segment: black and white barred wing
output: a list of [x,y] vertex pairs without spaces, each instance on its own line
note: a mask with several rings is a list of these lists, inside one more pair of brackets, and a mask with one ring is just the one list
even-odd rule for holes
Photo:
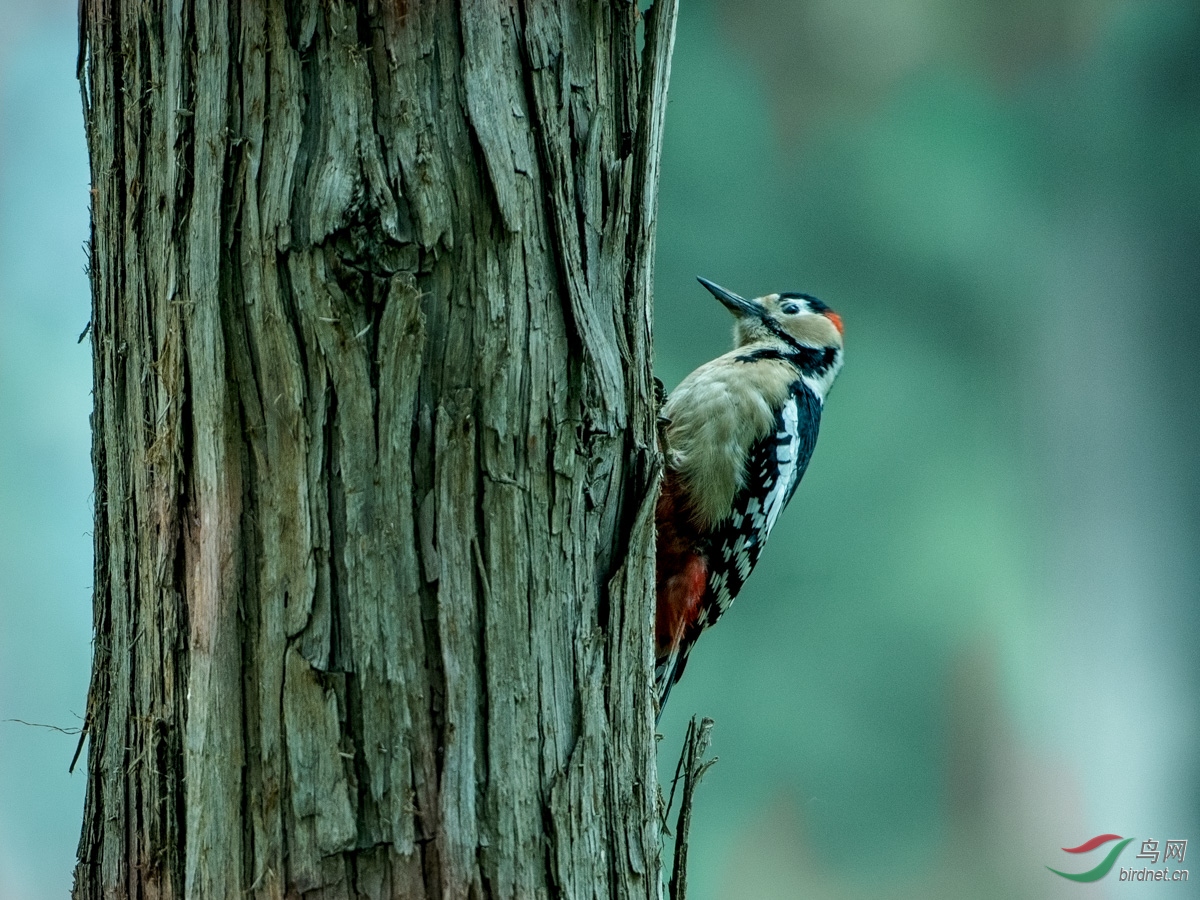
[[704,614],[706,626],[712,625],[735,599],[756,564],[769,535],[792,496],[807,466],[816,443],[821,407],[815,396],[806,387],[800,386],[779,411],[774,430],[752,448],[748,462],[745,487],[735,496],[732,515],[722,526],[709,552],[709,590]]

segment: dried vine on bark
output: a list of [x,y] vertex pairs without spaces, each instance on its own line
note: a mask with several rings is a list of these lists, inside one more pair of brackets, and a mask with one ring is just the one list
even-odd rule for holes
[[649,306],[657,170],[676,4],[661,0],[650,10],[641,54],[635,4],[570,0],[419,2],[284,0],[83,0],[81,69],[93,181],[94,464],[96,480],[95,656],[88,708],[88,788],[75,897],[656,897],[660,894],[650,685],[654,445]]

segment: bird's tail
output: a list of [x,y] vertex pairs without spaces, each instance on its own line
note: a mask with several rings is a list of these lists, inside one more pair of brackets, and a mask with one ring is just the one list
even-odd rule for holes
[[656,717],[656,726],[660,719],[674,684],[679,680],[683,673],[691,644],[683,646],[677,642],[669,653],[657,662],[655,670],[655,689],[658,702],[658,711]]

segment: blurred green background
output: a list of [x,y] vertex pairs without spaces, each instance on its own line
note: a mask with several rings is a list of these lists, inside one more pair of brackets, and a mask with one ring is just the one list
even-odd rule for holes
[[729,347],[729,315],[692,280],[698,273],[745,294],[794,289],[815,293],[845,317],[848,361],[828,404],[814,461],[739,601],[697,648],[661,722],[660,778],[671,777],[688,715],[713,716],[717,763],[699,790],[691,856],[696,898],[1038,898],[1167,893],[1200,898],[1200,884],[1067,883],[1045,869],[1087,870],[1106,850],[1075,859],[1060,851],[1103,832],[1160,840],[1200,835],[1198,711],[1200,464],[1200,7],[1196,3],[1045,0],[1039,2],[687,0],[680,17],[662,170],[655,332],[659,374],[670,389],[693,367]]
[[[695,652],[662,720],[661,777],[670,778],[688,715],[712,715],[717,764],[699,791],[691,852],[692,898],[1010,898],[1200,896],[1200,885],[1064,882],[1044,866],[1082,872],[1105,851],[1074,859],[1060,851],[1105,831],[1142,839],[1188,839],[1200,855],[1200,468],[1200,5],[1176,0],[878,0],[683,0],[668,114],[661,192],[655,333],[659,374],[669,386],[729,345],[729,315],[692,280],[700,274],[747,295],[786,289],[816,293],[845,317],[849,361],[830,400],[814,462],[738,603]],[[78,728],[90,656],[89,346],[75,342],[89,315],[81,245],[86,236],[87,170],[76,84],[74,2],[0,0],[0,717]],[[83,795],[83,774],[66,775],[73,736],[0,721],[0,899],[66,896]]]

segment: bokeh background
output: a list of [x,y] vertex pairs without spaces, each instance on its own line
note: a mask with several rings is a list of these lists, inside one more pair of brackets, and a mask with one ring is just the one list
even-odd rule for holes
[[[785,289],[814,292],[845,316],[849,361],[832,395],[813,465],[737,604],[694,654],[661,722],[661,778],[670,779],[688,715],[713,716],[716,764],[700,788],[692,833],[692,899],[1002,898],[1200,896],[1200,247],[1200,4],[1178,0],[683,0],[662,174],[655,329],[659,372],[668,387],[729,344],[729,316],[692,279],[700,274],[747,295]],[[77,729],[84,704],[90,648],[90,347],[76,341],[89,316],[82,244],[87,232],[87,167],[76,81],[74,0],[0,1],[0,717]],[[0,899],[61,898],[68,892],[85,780],[67,773],[75,736],[0,720]],[[1088,869],[1105,851],[1074,859],[1059,850],[1104,832],[1155,840],[1189,839],[1190,884],[1070,883],[1046,871]]]

